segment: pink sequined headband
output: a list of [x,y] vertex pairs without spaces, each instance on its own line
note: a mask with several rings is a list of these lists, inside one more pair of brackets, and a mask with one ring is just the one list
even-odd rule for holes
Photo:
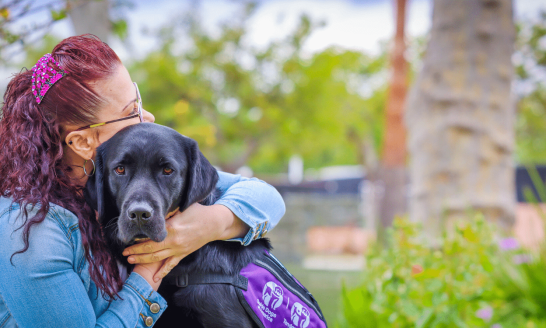
[[[43,98],[49,89],[60,79],[66,74],[62,69],[60,65],[53,59],[52,55],[48,53],[42,57],[32,69],[32,92],[36,98],[36,102],[40,104]],[[48,62],[52,61],[58,68],[58,71],[48,66]]]

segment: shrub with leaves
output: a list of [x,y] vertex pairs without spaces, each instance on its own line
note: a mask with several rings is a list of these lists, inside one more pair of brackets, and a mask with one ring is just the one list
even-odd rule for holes
[[[494,278],[497,285],[503,291],[506,304],[499,312],[499,321],[514,321],[514,318],[533,318],[529,321],[541,323],[535,327],[546,327],[546,248],[543,242],[532,254],[514,246],[515,242],[510,243],[506,239],[498,245],[505,251],[498,268],[495,272]],[[542,220],[546,223],[546,214],[543,208],[538,205],[546,201],[546,184],[541,178],[535,166],[527,166],[528,173],[533,183],[535,192],[528,186],[524,187],[524,194],[527,202],[534,204],[536,209]]]
[[472,220],[458,223],[451,232],[443,234],[442,243],[437,247],[431,247],[422,239],[419,225],[403,219],[396,220],[390,232],[388,246],[382,249],[374,247],[367,256],[362,286],[351,290],[344,289],[342,293],[343,311],[337,326],[344,327],[488,327],[496,328],[517,327],[546,327],[542,320],[546,307],[546,262],[526,263],[531,259],[520,250],[516,240],[510,238],[495,242],[495,232],[478,213]]

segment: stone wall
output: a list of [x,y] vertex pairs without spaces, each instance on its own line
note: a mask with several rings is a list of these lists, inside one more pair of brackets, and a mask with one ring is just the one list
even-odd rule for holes
[[308,230],[313,227],[320,226],[344,226],[363,227],[363,222],[362,217],[359,213],[359,208],[360,196],[357,194],[333,194],[333,195],[313,193],[289,193],[282,193],[287,209],[285,215],[275,229],[266,235],[271,241],[274,248],[273,253],[283,262],[301,263],[304,257],[309,254],[306,238]]

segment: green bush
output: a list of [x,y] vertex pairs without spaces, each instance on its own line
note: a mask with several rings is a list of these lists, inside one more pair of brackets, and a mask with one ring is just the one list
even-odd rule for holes
[[497,241],[491,225],[486,223],[481,215],[477,215],[471,220],[456,224],[453,232],[444,235],[440,246],[432,248],[421,237],[420,226],[403,219],[397,219],[389,233],[388,245],[384,249],[374,246],[367,256],[362,285],[354,289],[342,291],[343,308],[337,327],[401,327],[491,327],[495,328],[520,327],[546,327],[546,257],[540,256],[532,257],[521,250],[513,237]]

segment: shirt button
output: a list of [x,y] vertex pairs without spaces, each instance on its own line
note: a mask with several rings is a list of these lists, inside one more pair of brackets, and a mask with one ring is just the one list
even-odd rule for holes
[[145,322],[146,326],[151,327],[153,324],[153,318],[149,316],[147,318],[146,316]]
[[150,311],[155,314],[157,314],[160,310],[160,305],[158,303],[154,303],[150,305]]

